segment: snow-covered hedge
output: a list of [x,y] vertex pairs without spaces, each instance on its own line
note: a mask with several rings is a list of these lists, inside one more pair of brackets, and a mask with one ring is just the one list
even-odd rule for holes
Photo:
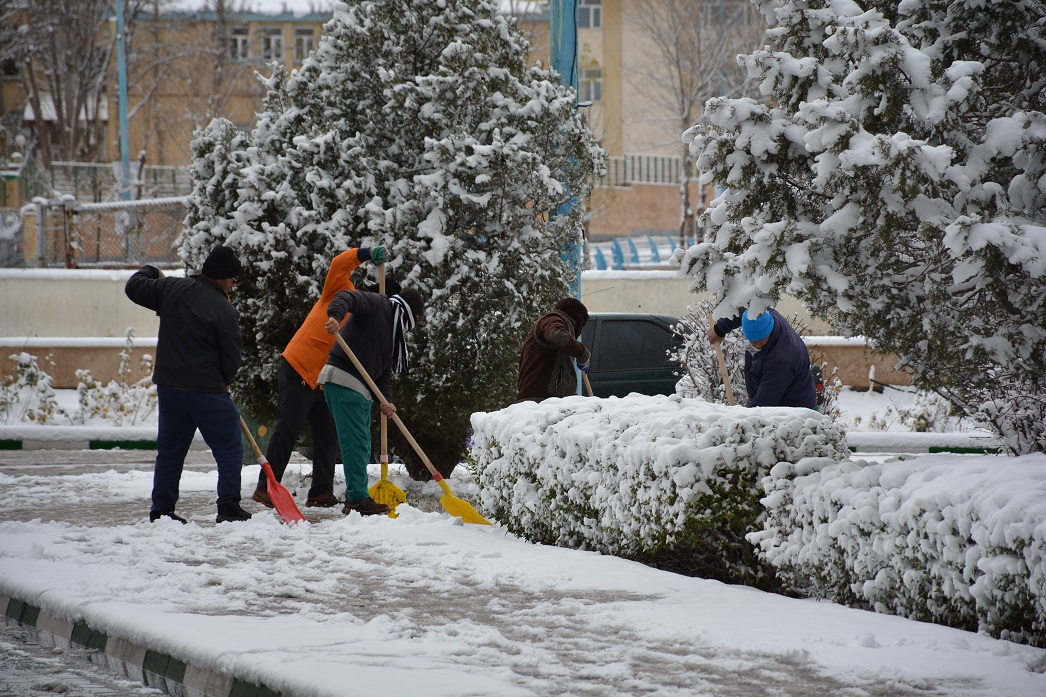
[[776,464],[765,483],[766,530],[748,535],[764,557],[777,568],[778,580],[791,590],[863,608],[952,626],[1046,647],[1046,456],[1037,454],[1020,457],[928,455],[882,463],[814,459]]
[[759,526],[763,477],[779,462],[795,463],[807,457],[847,457],[845,434],[827,417],[806,409],[728,407],[680,397],[652,397],[633,394],[623,398],[598,399],[575,397],[517,404],[496,412],[473,414],[469,462],[475,473],[482,508],[515,534],[540,543],[597,550],[614,555],[656,561],[659,554],[682,550],[718,556],[724,580],[752,583],[757,572],[744,566],[756,557],[744,534]]

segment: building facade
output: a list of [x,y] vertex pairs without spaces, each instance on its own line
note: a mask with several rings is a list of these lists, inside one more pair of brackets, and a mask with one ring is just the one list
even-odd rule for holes
[[[723,44],[729,59],[761,39],[760,22],[742,0],[567,0],[563,5],[576,3],[579,100],[609,156],[607,176],[599,182],[589,203],[588,234],[596,240],[616,236],[651,235],[694,236],[693,222],[713,192],[699,190],[695,171],[681,140],[682,131],[700,119],[703,100],[724,92],[729,66],[724,67]],[[183,169],[191,160],[193,132],[222,115],[244,130],[252,127],[266,90],[260,76],[270,75],[274,61],[294,70],[318,44],[329,12],[304,15],[220,12],[164,13],[143,11],[132,18],[127,35],[127,131],[133,180],[146,171],[166,182],[181,181],[176,173],[157,175],[157,168]],[[120,134],[117,65],[110,50],[102,93],[83,112],[84,125],[99,131],[91,159],[61,150],[56,114],[42,79],[36,80],[39,110],[28,93],[33,84],[13,61],[2,61],[2,147],[5,154],[18,149],[29,133],[50,141],[47,164],[69,160],[120,163]],[[550,5],[526,0],[503,0],[531,42],[532,60],[549,64]],[[100,45],[111,45],[115,22],[99,22]],[[158,195],[159,188],[145,186],[131,197]],[[666,25],[688,39],[671,44]]]

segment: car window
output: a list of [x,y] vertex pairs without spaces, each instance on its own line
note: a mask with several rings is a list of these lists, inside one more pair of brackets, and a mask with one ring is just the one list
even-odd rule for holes
[[628,370],[670,367],[674,366],[666,353],[673,348],[673,336],[669,330],[653,322],[641,320],[604,321],[600,328],[599,346],[601,357],[600,370]]

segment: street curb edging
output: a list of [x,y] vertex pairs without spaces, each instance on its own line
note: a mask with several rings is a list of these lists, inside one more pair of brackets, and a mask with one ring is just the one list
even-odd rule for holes
[[193,666],[167,654],[136,644],[130,640],[107,634],[91,627],[82,621],[71,623],[27,602],[0,593],[0,616],[7,625],[15,625],[34,630],[39,643],[61,649],[77,648],[87,650],[85,660],[96,666],[175,697],[287,697],[265,686],[243,681],[232,676]]

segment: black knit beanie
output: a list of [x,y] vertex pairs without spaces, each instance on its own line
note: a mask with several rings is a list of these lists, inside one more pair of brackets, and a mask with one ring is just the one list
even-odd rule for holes
[[204,263],[201,272],[205,276],[215,280],[235,278],[242,273],[242,264],[230,247],[219,245],[211,251]]
[[420,293],[415,289],[410,287],[406,287],[401,289],[398,294],[402,299],[406,301],[417,323],[421,323],[424,317],[424,301]]

